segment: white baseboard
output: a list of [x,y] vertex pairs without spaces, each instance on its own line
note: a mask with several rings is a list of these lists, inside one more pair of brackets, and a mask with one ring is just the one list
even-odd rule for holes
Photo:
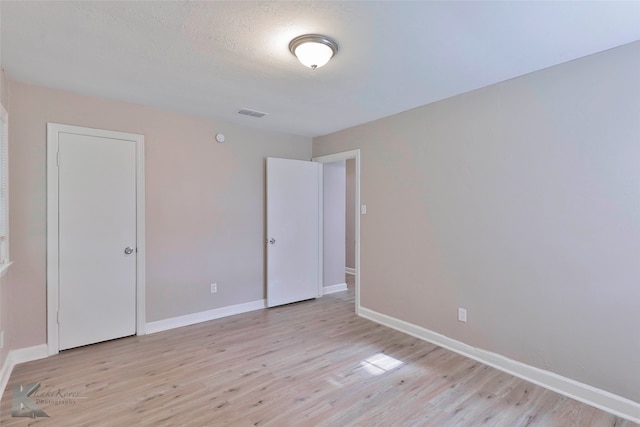
[[528,365],[495,353],[477,348],[427,329],[377,312],[360,306],[358,313],[362,317],[447,349],[480,362],[555,392],[634,422],[640,424],[640,403],[551,372]]
[[201,312],[146,323],[145,328],[146,333],[149,334],[186,326],[233,315],[239,314],[266,308],[266,300],[258,300],[251,302],[228,306]]
[[0,371],[0,401],[7,385],[13,369],[18,364],[40,359],[44,358],[48,356],[48,348],[46,344],[43,344],[35,346],[19,349],[9,351]]
[[345,267],[345,273],[347,274],[354,275],[356,274],[355,269],[356,268]]
[[339,292],[348,290],[347,289],[347,284],[345,283],[341,283],[339,284],[324,286],[323,289],[323,295]]

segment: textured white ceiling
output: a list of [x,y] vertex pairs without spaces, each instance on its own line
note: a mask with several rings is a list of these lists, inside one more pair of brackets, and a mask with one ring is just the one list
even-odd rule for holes
[[[0,2],[1,43],[0,58],[4,70],[15,80],[134,103],[271,130],[307,136],[326,134],[640,39],[640,1],[508,2],[463,1],[309,2],[182,1],[178,2],[4,2]],[[332,37],[339,43],[339,52],[326,67],[313,71],[302,66],[288,51],[289,40],[301,34],[318,32]],[[268,112],[268,116],[258,119],[236,114],[242,106]]]

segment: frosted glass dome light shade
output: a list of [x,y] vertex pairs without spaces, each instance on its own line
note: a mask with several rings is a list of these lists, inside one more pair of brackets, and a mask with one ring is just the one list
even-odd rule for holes
[[295,55],[302,64],[310,68],[315,69],[323,66],[334,56],[338,49],[336,42],[325,36],[312,34],[297,37],[290,42],[289,47],[290,51]]
[[303,65],[314,69],[318,67],[321,67],[327,63],[333,55],[333,51],[327,46],[323,44],[312,42],[308,42],[300,45],[295,49],[295,55]]

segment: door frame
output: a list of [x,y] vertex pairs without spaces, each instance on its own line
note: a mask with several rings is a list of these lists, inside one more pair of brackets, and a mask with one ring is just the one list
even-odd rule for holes
[[59,190],[58,159],[59,133],[68,133],[113,139],[117,139],[136,142],[136,238],[137,242],[136,263],[136,335],[144,335],[146,314],[145,297],[145,200],[144,165],[144,135],[52,123],[47,123],[47,259],[46,263],[47,279],[47,338],[48,356],[59,353],[59,336],[58,321],[59,299],[59,210],[58,200]]
[[313,156],[312,161],[322,163],[329,163],[351,159],[355,159],[355,247],[355,311],[359,316],[361,307],[360,302],[360,276],[361,278],[360,257],[360,208],[361,156],[360,148],[349,151],[314,157]]

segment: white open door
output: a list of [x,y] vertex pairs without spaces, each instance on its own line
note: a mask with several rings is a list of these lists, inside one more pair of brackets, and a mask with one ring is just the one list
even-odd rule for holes
[[322,263],[321,248],[321,201],[322,165],[315,162],[274,158],[267,158],[267,306],[271,307],[314,298],[321,296],[322,279],[321,274]]

